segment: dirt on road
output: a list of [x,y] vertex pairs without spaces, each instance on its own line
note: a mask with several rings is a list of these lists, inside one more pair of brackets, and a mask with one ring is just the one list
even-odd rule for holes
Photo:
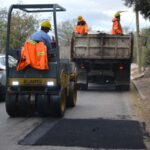
[[148,149],[150,150],[150,67],[147,67],[145,71],[140,74],[138,74],[137,69],[134,68],[131,74],[132,74],[132,82],[134,86],[135,86],[138,93],[138,96],[133,103],[133,106],[137,116],[144,122],[145,132],[146,130],[145,137],[145,142],[147,146]]

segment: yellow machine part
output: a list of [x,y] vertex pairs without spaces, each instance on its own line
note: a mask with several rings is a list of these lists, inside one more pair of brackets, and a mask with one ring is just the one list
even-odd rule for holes
[[61,87],[63,87],[65,90],[67,88],[69,77],[70,76],[63,71],[61,71],[60,77],[60,81]]
[[14,84],[18,84],[18,86],[46,86],[48,82],[53,82],[56,86],[57,82],[56,84],[56,79],[54,78],[9,78],[8,80],[8,84],[9,86],[13,86]]
[[76,73],[66,74],[63,70],[60,75],[60,80],[61,84],[60,82],[61,86],[62,87],[66,89],[68,88],[68,83],[71,81],[76,82],[77,80],[77,74]]

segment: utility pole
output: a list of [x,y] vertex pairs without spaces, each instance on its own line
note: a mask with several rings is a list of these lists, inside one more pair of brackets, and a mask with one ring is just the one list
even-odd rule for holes
[[135,13],[136,13],[136,43],[137,53],[137,57],[138,69],[138,73],[141,73],[141,59],[140,54],[141,56],[140,47],[140,36],[139,31],[140,33],[139,26],[139,13],[137,9]]

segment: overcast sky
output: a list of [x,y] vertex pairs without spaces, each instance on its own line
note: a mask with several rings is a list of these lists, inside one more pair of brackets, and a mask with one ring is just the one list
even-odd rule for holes
[[[135,16],[134,12],[130,9],[124,6],[124,1],[120,0],[41,0],[21,0],[22,3],[25,4],[39,4],[43,3],[44,4],[53,3],[57,3],[66,8],[66,12],[59,12],[58,19],[57,19],[59,23],[59,21],[63,21],[75,19],[78,17],[76,16],[82,15],[85,19],[90,27],[92,27],[93,30],[97,30],[109,32],[111,31],[112,22],[111,21],[113,16],[116,11],[123,10],[128,12],[126,12],[122,13],[121,18],[121,23],[123,27],[127,27],[131,29],[129,30],[134,30],[135,28]],[[2,9],[4,7],[9,8],[10,5],[13,4],[19,3],[21,1],[19,0],[0,0]],[[150,23],[147,19],[147,21],[144,20],[142,16],[140,16],[140,27],[150,27]]]

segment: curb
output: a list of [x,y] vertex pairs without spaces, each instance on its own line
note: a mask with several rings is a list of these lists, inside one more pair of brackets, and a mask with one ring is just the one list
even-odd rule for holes
[[140,73],[142,74],[139,74],[135,76],[132,76],[131,74],[131,80],[134,80],[144,77],[144,73]]
[[137,91],[139,95],[142,100],[146,99],[146,96],[144,96],[137,84],[136,81],[132,80],[132,82]]

